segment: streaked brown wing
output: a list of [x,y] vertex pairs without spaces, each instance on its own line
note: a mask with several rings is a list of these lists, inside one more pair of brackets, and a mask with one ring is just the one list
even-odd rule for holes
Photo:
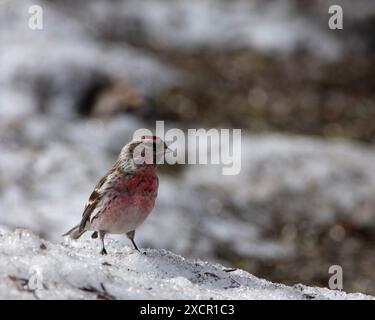
[[101,197],[98,191],[96,190],[94,190],[89,199],[85,207],[79,229],[80,232],[84,230],[85,227],[87,222],[90,218],[91,213],[94,211],[101,198]]
[[89,220],[92,213],[95,209],[97,205],[100,201],[102,197],[100,190],[107,180],[108,176],[115,170],[111,169],[108,174],[101,179],[96,185],[86,204],[84,211],[82,215],[82,219],[79,228],[79,232],[83,231],[85,227],[88,220]]

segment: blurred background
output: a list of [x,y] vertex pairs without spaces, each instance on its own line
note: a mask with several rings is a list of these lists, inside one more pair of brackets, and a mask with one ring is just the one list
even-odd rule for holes
[[[375,294],[374,250],[375,242],[375,2],[370,0],[303,1],[299,0],[248,1],[242,0],[107,0],[55,1],[0,0],[0,224],[13,228],[24,227],[51,241],[60,242],[62,233],[79,221],[85,203],[95,183],[112,164],[121,148],[138,128],[155,128],[155,120],[165,120],[167,128],[242,128],[242,172],[236,176],[223,176],[220,168],[213,166],[178,165],[161,167],[159,196],[155,210],[136,235],[141,247],[169,249],[183,256],[218,262],[247,270],[257,276],[282,283],[327,286],[329,265],[342,265],[344,273],[344,291]],[[328,29],[328,7],[333,4],[341,5],[344,12],[344,31]],[[39,4],[43,10],[43,30],[31,30],[28,25],[30,5]]]

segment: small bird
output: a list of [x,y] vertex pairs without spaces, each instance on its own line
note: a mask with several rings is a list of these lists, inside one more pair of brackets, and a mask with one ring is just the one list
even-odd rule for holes
[[133,244],[135,249],[139,251],[134,239],[135,235],[135,231],[145,220],[153,209],[157,195],[159,182],[156,172],[157,166],[161,159],[169,149],[165,143],[158,137],[154,136],[143,136],[138,140],[133,140],[123,147],[117,160],[113,166],[108,172],[96,185],[85,207],[80,224],[74,227],[62,236],[69,236],[73,239],[77,239],[83,235],[86,231],[94,231],[91,237],[94,239],[99,235],[102,245],[101,254],[108,254],[105,248],[104,239],[106,234],[126,234]]

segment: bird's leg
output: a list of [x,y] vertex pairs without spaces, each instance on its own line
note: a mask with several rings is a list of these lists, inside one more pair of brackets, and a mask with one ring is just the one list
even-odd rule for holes
[[99,231],[99,236],[102,243],[102,249],[100,253],[103,255],[107,255],[107,251],[106,251],[104,243],[104,239],[106,232],[104,231]]
[[141,252],[137,246],[134,240],[135,232],[135,230],[131,231],[126,234],[127,236],[131,241],[134,247],[137,251]]
[[98,236],[98,232],[96,231],[92,233],[91,237],[92,239],[96,239]]

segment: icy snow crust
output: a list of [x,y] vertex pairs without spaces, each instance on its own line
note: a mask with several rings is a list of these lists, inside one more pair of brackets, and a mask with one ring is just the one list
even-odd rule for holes
[[352,294],[320,288],[307,287],[302,285],[288,286],[272,283],[254,276],[242,270],[227,269],[219,264],[212,264],[199,260],[189,260],[165,250],[146,249],[145,254],[141,254],[115,240],[108,240],[109,256],[102,256],[98,253],[100,244],[96,241],[74,241],[66,240],[61,244],[53,244],[42,239],[28,231],[19,229],[12,232],[4,227],[0,227],[0,299],[372,299],[372,297],[357,293]]

